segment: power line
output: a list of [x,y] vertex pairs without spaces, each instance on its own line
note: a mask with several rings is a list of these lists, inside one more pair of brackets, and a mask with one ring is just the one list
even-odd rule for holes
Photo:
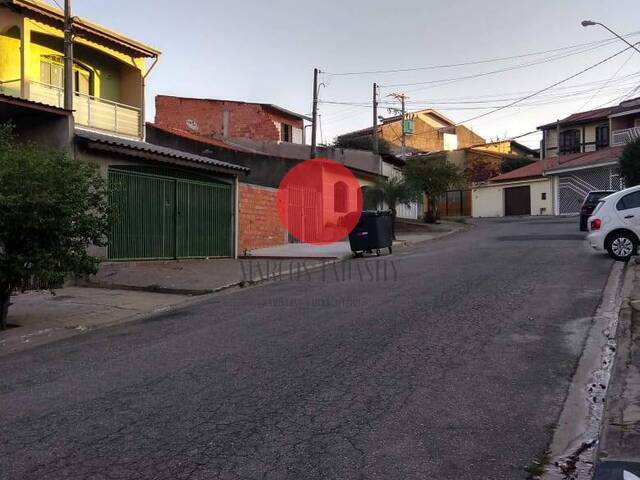
[[544,88],[536,92],[521,98],[510,103],[496,108],[490,111],[467,119],[461,122],[458,122],[457,125],[475,120],[483,117],[511,107],[543,92],[549,90],[578,76],[610,60],[632,48],[633,47],[628,47],[580,71],[574,74]]
[[[497,108],[498,105],[491,105],[496,103],[516,100],[521,97],[508,97],[504,98],[483,99],[464,101],[446,101],[430,100],[406,102],[409,105],[415,108],[433,108],[438,107],[451,110],[467,110]],[[526,106],[545,105],[553,103],[560,103],[565,99],[568,101],[573,101],[587,97],[593,96],[593,91],[590,89],[579,90],[538,96],[546,101],[522,104]],[[332,101],[327,100],[320,103],[331,105],[345,105],[350,107],[340,110],[332,115],[339,116],[346,113],[348,115],[356,111],[361,108],[372,108],[372,105],[364,102]],[[630,85],[626,84],[615,87],[610,87],[607,89],[599,89],[598,96],[604,92],[615,93],[624,89],[625,93]],[[382,101],[378,103],[380,107],[391,107],[396,104],[389,102]],[[491,104],[482,106],[478,104]]]
[[[473,79],[506,72],[543,64],[563,59],[575,55],[595,50],[603,45],[578,51],[560,55],[556,55],[539,60],[518,64],[491,71],[444,79],[415,82],[398,83],[394,84],[382,85],[383,88],[389,88],[413,86],[424,85],[433,85],[448,84],[463,80]],[[609,43],[614,43],[613,41]]]
[[599,89],[595,91],[591,97],[578,108],[578,112],[584,109],[609,83],[613,80],[628,63],[635,54],[636,53],[632,51],[629,56],[625,61],[616,71],[610,78],[607,82],[602,85]]
[[[614,43],[616,40],[608,39],[601,40],[571,45],[548,50],[527,53],[503,57],[465,62],[417,67],[363,71],[341,72],[323,72],[327,75],[334,76],[342,76],[365,75],[375,74],[398,73],[429,70],[449,68],[490,63],[528,57],[550,53],[569,50],[587,46],[602,45]],[[634,31],[623,36],[628,37],[638,35],[640,31]]]

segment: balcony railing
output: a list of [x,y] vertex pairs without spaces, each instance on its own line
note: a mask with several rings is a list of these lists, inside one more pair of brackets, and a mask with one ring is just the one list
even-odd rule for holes
[[624,145],[633,141],[640,139],[640,127],[626,128],[628,129],[617,130],[613,131],[612,136],[612,146],[617,146]]
[[[127,105],[87,95],[75,93],[73,101],[74,117],[76,124],[94,129],[112,132],[132,137],[140,137],[140,109]],[[38,82],[32,81],[25,84],[25,97],[30,100],[57,107],[62,108],[64,104],[64,90],[58,87]],[[20,79],[0,82],[0,93],[18,97],[22,97]]]

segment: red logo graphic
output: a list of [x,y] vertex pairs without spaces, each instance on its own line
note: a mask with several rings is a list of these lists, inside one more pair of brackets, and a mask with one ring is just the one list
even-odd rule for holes
[[314,244],[329,244],[344,239],[356,225],[362,212],[362,193],[358,181],[349,170],[337,162],[326,159],[315,159],[302,162],[288,172],[280,184],[277,194],[277,207],[280,220],[285,229],[294,237],[302,242]]

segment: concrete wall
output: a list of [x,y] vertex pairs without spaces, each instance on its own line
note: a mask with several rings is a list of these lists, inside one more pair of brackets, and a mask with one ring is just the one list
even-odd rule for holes
[[[245,166],[251,169],[250,173],[241,179],[245,183],[276,188],[289,170],[310,157],[310,146],[283,143],[261,142],[245,139],[235,139],[229,143],[251,151],[239,151],[205,143],[206,138],[201,142],[169,133],[147,124],[146,137],[148,142],[216,159],[230,163]],[[318,148],[318,157],[329,158],[349,167],[365,171],[354,173],[359,182],[362,186],[373,185],[373,180],[380,170],[382,162],[380,156],[364,151],[339,149],[335,148]]]
[[[368,151],[319,146],[317,148],[317,158],[324,158],[336,161],[347,167],[359,170],[374,175],[380,174],[382,167],[382,161],[380,156]],[[268,155],[283,158],[296,159],[300,160],[305,159],[309,159],[311,154],[311,147],[308,145],[302,145],[286,143],[276,143],[264,141],[259,141],[251,139],[231,139],[228,143],[233,143],[256,151]]]
[[479,187],[472,189],[472,215],[474,218],[489,217],[501,217],[505,215],[504,202],[504,188],[523,186],[529,185],[531,198],[531,215],[535,216],[540,215],[553,215],[553,200],[551,180],[547,178],[542,179],[526,180],[515,182],[506,182],[498,184]]

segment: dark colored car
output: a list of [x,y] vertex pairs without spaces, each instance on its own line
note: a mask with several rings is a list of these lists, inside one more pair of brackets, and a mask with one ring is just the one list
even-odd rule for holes
[[615,192],[611,190],[601,190],[599,191],[592,191],[588,193],[581,207],[580,214],[580,231],[588,231],[588,219],[591,215],[600,200],[605,197]]

